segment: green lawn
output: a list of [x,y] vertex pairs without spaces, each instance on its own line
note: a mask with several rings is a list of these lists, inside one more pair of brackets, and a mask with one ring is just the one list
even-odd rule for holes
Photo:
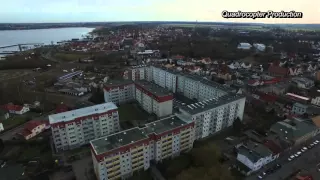
[[120,122],[138,120],[147,120],[148,118],[148,114],[138,107],[140,105],[134,104],[123,104],[118,107],[118,110]]
[[26,118],[23,116],[16,115],[18,116],[14,116],[0,122],[4,123],[3,124],[4,128],[5,129],[11,128],[17,126],[26,122]]

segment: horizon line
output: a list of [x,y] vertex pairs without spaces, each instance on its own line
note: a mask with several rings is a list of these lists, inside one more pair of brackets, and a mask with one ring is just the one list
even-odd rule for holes
[[176,22],[183,23],[183,22],[188,23],[216,23],[235,24],[254,24],[273,25],[320,25],[320,21],[319,23],[273,23],[255,22],[236,22],[218,21],[148,21],[144,20],[138,21],[138,20],[136,21],[88,21],[70,22],[0,22],[0,24],[66,24],[71,23],[69,24],[76,23],[136,23],[140,22],[149,23],[147,22],[153,23],[157,22],[168,23],[172,23]]

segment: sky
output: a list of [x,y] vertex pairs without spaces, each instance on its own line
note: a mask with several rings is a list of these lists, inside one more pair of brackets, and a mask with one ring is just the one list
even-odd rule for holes
[[[29,23],[52,22],[83,22],[128,21],[183,21],[228,22],[275,23],[295,23],[299,24],[316,23],[320,23],[320,0],[229,0],[2,0],[0,7],[0,23]],[[221,17],[222,10],[233,11],[248,11],[252,12],[259,11],[266,11],[270,10],[275,11],[290,11],[303,12],[303,19],[258,19],[254,20],[250,19],[225,19]]]

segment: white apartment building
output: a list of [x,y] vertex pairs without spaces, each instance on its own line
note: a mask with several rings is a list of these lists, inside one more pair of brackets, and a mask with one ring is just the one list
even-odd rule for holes
[[249,174],[260,169],[261,168],[265,165],[273,161],[280,156],[279,155],[279,154],[274,155],[272,151],[262,144],[256,143],[249,141],[250,142],[245,142],[244,144],[239,146],[237,149],[238,154],[237,155],[237,160],[249,168],[251,170],[247,173]]
[[141,170],[147,170],[150,166],[150,160],[161,161],[167,158],[174,157],[180,154],[180,152],[188,151],[193,147],[194,137],[194,123],[187,123],[174,116],[172,116],[146,125],[142,128],[134,128],[91,141],[91,150],[95,174],[98,180],[106,180],[123,179],[132,176],[133,172]]
[[226,95],[228,91],[232,91],[229,88],[219,84],[212,81],[210,81],[201,77],[197,76],[185,75],[187,76],[180,76],[178,77],[177,90],[179,92],[190,99],[196,99],[199,101],[201,101],[213,98],[217,98]]
[[112,102],[116,104],[120,104],[132,101],[133,99],[134,101],[135,92],[134,94],[135,89],[135,85],[134,85],[133,81],[129,80],[125,80],[121,81],[110,81],[110,82],[105,84],[104,87],[104,96],[105,102]]
[[49,122],[51,126],[53,141],[55,145],[56,151],[61,151],[75,148],[88,143],[92,140],[99,137],[108,135],[120,131],[119,118],[118,114],[117,107],[114,103],[111,102],[83,108],[65,112],[51,115],[49,115]]
[[146,67],[146,65],[140,65],[136,66],[133,66],[126,71],[125,73],[127,77],[125,77],[125,79],[134,80],[132,81],[138,80],[142,80],[146,79],[146,73],[149,67]]
[[174,93],[176,92],[177,84],[177,73],[169,70],[167,69],[163,69],[158,67],[152,66],[150,66],[147,75],[148,73],[148,78],[145,78],[149,81],[153,81],[156,84],[164,88],[166,88]]
[[187,122],[191,121],[195,123],[195,139],[199,139],[204,138],[221,130],[232,125],[235,119],[238,118],[242,121],[245,104],[245,97],[238,95],[233,95],[229,94],[219,98],[213,98],[205,100],[192,104],[180,107],[179,110],[180,112],[176,115]]
[[155,113],[158,117],[162,117],[167,116],[172,114],[173,106],[173,95],[167,90],[157,85],[147,81],[135,81],[135,98],[144,110],[145,110],[149,113]]

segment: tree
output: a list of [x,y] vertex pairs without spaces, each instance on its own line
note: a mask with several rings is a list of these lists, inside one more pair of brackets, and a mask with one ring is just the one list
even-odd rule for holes
[[[194,148],[191,152],[192,161],[195,166],[202,167],[209,167],[214,166],[218,163],[221,156],[221,154],[219,148],[214,144],[210,144],[205,146],[197,148]],[[211,156],[208,156],[209,155]]]
[[233,123],[233,127],[234,131],[239,132],[241,131],[242,127],[242,123],[240,119],[239,118],[238,116],[234,121]]

